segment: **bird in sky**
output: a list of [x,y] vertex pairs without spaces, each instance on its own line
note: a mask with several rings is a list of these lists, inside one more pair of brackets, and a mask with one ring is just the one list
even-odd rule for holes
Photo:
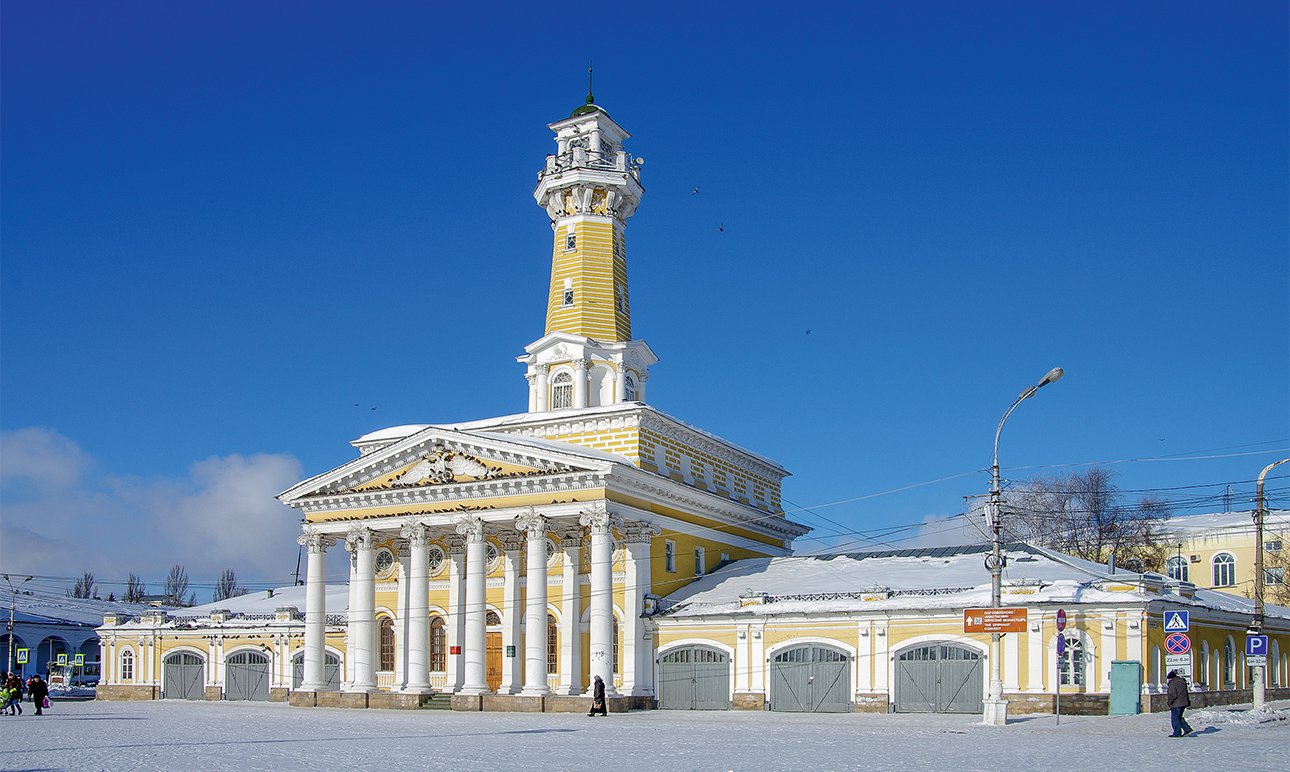
[[692,195],[698,195],[701,189],[697,186],[695,186],[692,191]]
[[809,336],[812,334],[812,330],[811,329],[807,329],[805,332],[806,335]]
[[724,224],[721,224],[715,229],[719,232],[724,232]]

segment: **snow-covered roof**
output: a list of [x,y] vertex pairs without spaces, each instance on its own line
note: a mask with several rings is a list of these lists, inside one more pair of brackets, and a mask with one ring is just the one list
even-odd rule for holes
[[428,428],[431,424],[409,424],[389,427],[368,433],[354,440],[353,444],[402,439],[415,433]]
[[[281,607],[294,607],[303,613],[306,605],[306,588],[303,584],[265,590],[261,590],[215,602],[184,608],[169,610],[169,616],[176,618],[200,618],[209,616],[213,612],[223,610],[236,615],[253,615],[271,614]],[[340,614],[348,610],[348,583],[326,585],[326,610],[328,614]]]
[[[990,575],[984,564],[986,544],[831,555],[744,559],[725,566],[664,598],[665,615],[682,617],[733,613],[759,615],[973,607],[990,605],[991,597]],[[1147,575],[1169,595],[1143,590],[1143,575],[1123,570],[1111,575],[1105,566],[1026,544],[1008,545],[1008,562],[1003,574],[1003,600],[1006,604],[1136,602],[1166,599],[1172,604],[1201,606],[1223,611],[1253,613],[1252,600],[1198,588],[1190,599],[1181,594],[1179,586],[1162,577]],[[1290,609],[1268,605],[1266,617],[1290,619]]]
[[37,624],[71,624],[97,627],[102,625],[104,614],[119,614],[134,615],[158,611],[157,606],[92,599],[82,599],[60,596],[53,591],[37,590],[31,594],[19,593],[15,595],[15,621]]
[[[1217,513],[1171,517],[1161,525],[1166,530],[1192,533],[1205,531],[1220,530],[1243,527],[1253,529],[1253,510],[1243,510]],[[1290,529],[1290,510],[1280,509],[1266,511],[1264,519],[1265,527],[1276,530]]]

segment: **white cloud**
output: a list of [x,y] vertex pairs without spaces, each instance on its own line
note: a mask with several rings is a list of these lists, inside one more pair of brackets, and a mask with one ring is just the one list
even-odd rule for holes
[[145,479],[96,473],[97,465],[74,441],[48,429],[32,428],[0,433],[0,454],[5,472],[0,480],[0,563],[8,570],[44,576],[77,576],[87,570],[95,573],[105,593],[132,571],[146,578],[150,590],[160,590],[160,581],[173,563],[184,564],[199,601],[209,600],[210,586],[223,568],[233,568],[241,581],[285,582],[295,568],[298,515],[272,497],[301,479],[300,461],[286,454],[233,455],[196,461],[182,477]]

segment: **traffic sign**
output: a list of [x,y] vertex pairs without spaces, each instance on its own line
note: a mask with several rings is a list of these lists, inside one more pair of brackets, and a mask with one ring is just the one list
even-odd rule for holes
[[28,660],[30,648],[18,648],[16,651],[16,664],[26,664]]
[[56,659],[57,665],[62,666],[66,666],[67,662],[67,653],[58,653]]
[[1167,671],[1176,671],[1185,678],[1190,680],[1191,676],[1192,660],[1192,656],[1189,652],[1185,654],[1165,654],[1165,666]]
[[1174,633],[1167,636],[1165,641],[1166,651],[1171,654],[1186,654],[1190,649],[1191,645],[1188,635],[1184,633]]
[[1066,628],[1067,620],[1067,615],[1063,608],[1057,611],[1056,622],[1057,631],[1062,632]]
[[1066,648],[1066,639],[1064,635],[1059,635],[1056,640],[1057,648],[1057,654],[1059,658],[1064,655]]
[[1246,658],[1246,665],[1250,667],[1266,667],[1267,661],[1266,655],[1248,655]]
[[1189,611],[1181,610],[1169,610],[1164,613],[1164,632],[1185,632],[1189,631]]
[[74,665],[80,667],[84,666],[84,653],[77,653],[74,657]]
[[1245,653],[1247,657],[1265,655],[1268,653],[1268,636],[1264,635],[1247,635],[1246,642]]
[[968,609],[964,610],[964,633],[1003,633],[1026,632],[1028,622],[1028,612],[1026,608],[1007,607],[995,608],[986,608]]

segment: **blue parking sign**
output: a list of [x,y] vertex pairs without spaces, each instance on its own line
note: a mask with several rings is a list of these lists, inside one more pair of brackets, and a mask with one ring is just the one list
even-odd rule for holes
[[1246,639],[1246,646],[1245,653],[1247,657],[1252,656],[1264,656],[1268,654],[1268,636],[1264,635],[1249,635]]

